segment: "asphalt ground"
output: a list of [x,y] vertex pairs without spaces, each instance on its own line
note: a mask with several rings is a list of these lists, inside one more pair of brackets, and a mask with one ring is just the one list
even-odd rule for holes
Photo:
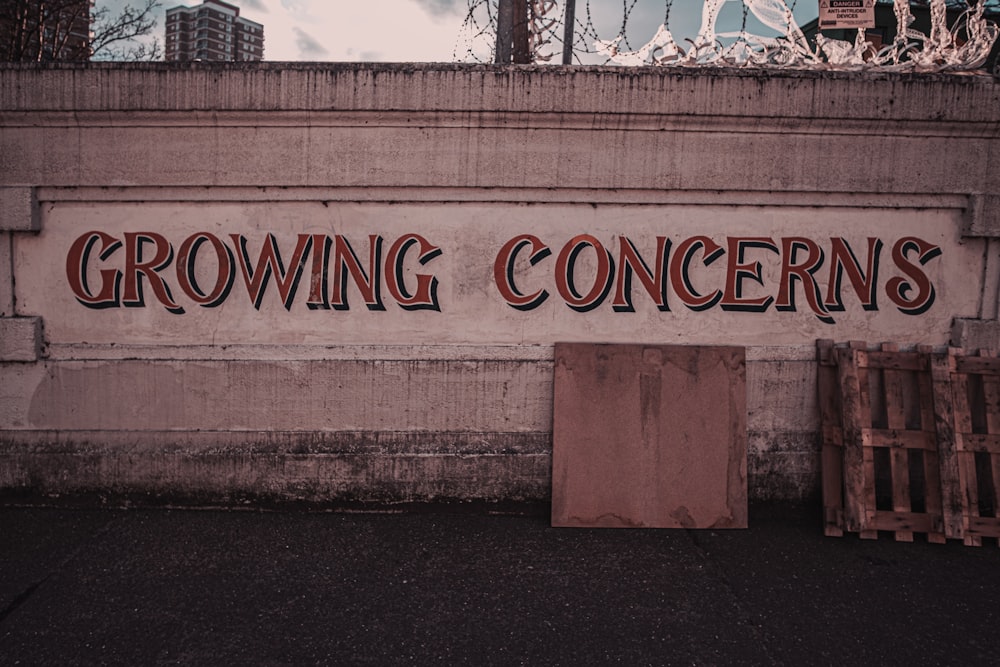
[[818,507],[751,506],[749,530],[552,529],[545,515],[507,516],[436,509],[401,514],[164,510],[0,509],[0,665],[350,665],[354,664],[639,665],[994,665],[1000,663],[1000,548],[912,542],[823,537]]

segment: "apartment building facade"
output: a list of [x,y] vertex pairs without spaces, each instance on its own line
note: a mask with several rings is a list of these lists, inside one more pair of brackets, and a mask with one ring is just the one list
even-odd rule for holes
[[240,16],[239,7],[219,0],[206,0],[202,4],[193,7],[179,6],[166,10],[166,24],[165,55],[167,61],[262,61],[264,52],[264,30],[263,25]]

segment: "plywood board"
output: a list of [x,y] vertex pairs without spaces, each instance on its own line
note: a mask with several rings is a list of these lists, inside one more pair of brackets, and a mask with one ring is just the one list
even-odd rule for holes
[[552,525],[557,526],[598,527],[741,528],[747,527],[745,349],[736,347],[558,343],[555,348]]

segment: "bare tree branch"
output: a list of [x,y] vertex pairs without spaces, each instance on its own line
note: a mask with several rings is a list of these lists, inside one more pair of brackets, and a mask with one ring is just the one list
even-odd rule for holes
[[88,60],[92,57],[107,60],[149,60],[161,57],[160,43],[155,38],[150,41],[138,39],[150,35],[156,26],[155,12],[161,5],[160,0],[145,0],[127,5],[117,14],[112,14],[106,5],[93,10],[92,0],[0,0],[0,61]]
[[154,38],[150,45],[134,41],[151,33],[156,26],[155,12],[161,5],[160,0],[146,0],[137,9],[128,4],[117,16],[112,16],[107,7],[102,7],[94,12],[93,23],[93,35],[91,46],[93,57],[104,60],[149,60],[159,57],[161,53],[158,40]]

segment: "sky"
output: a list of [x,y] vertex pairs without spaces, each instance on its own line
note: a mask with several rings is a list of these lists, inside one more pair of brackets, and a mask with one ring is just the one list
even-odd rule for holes
[[[472,0],[225,0],[240,7],[240,15],[264,25],[266,61],[376,61],[399,62],[448,62],[468,60],[469,31],[462,29]],[[702,0],[635,0],[628,27],[632,47],[636,48],[652,37],[663,20],[668,2],[670,6],[670,27],[678,42],[697,33],[700,22]],[[610,40],[617,35],[622,22],[623,0],[577,0],[577,20],[586,21],[588,12],[601,37]],[[742,17],[742,2],[730,0],[723,9],[718,26],[719,31],[738,27]],[[195,6],[202,0],[162,0],[154,33],[162,45],[164,41],[164,12],[168,8],[180,5]],[[817,0],[806,0],[794,11],[800,23],[815,17]],[[133,0],[98,0],[97,5],[107,5],[113,12],[125,4],[138,4]],[[480,58],[488,57],[489,44],[480,43],[477,52]],[[558,0],[558,14],[561,19],[562,1]],[[559,62],[559,45],[554,62]]]
[[465,0],[244,0],[231,3],[239,6],[241,15],[265,25],[265,59],[279,61],[451,61],[465,11]]

